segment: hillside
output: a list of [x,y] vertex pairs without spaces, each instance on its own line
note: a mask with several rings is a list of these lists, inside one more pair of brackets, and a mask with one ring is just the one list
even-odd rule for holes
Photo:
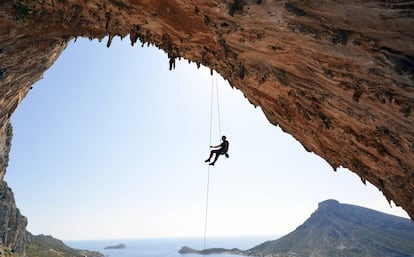
[[276,240],[265,242],[245,251],[240,251],[237,249],[228,250],[224,249],[207,249],[203,251],[195,251],[189,248],[182,248],[180,253],[198,253],[203,254],[216,253],[235,253],[248,256],[288,257],[340,257],[407,257],[414,256],[414,224],[411,220],[383,213],[354,205],[342,204],[335,200],[327,200],[320,203],[318,209],[301,225],[291,233]]
[[104,255],[98,252],[83,250],[75,249],[71,248],[66,245],[61,241],[50,236],[40,235],[35,236],[27,232],[27,238],[26,255],[29,257],[90,257],[103,257]]
[[414,223],[410,220],[386,214],[362,207],[340,203],[334,200],[327,200],[319,204],[319,208],[304,223],[291,233],[275,241],[268,241],[249,250],[253,253],[262,255],[278,253],[284,253],[280,256],[288,256],[289,251],[298,254],[295,256],[327,256],[331,257],[340,256],[348,256],[397,257],[410,256],[414,255]]

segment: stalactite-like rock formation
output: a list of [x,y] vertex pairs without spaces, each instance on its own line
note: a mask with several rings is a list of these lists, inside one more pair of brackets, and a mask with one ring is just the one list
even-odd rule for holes
[[17,0],[1,0],[0,8],[0,127],[7,123],[10,115],[33,84],[53,62],[64,48],[68,40],[75,37],[103,38],[109,35],[108,46],[114,36],[129,37],[133,45],[139,40],[143,43],[153,44],[167,52],[170,58],[170,69],[174,67],[174,59],[182,57],[217,71],[235,87],[242,91],[252,104],[261,107],[271,123],[277,125],[300,141],[306,149],[323,157],[335,169],[340,166],[348,168],[359,175],[364,183],[368,181],[380,189],[388,199],[402,206],[414,219],[414,3],[410,1],[355,1],[322,0],[308,1],[245,0],[84,0],[39,0],[35,1]]

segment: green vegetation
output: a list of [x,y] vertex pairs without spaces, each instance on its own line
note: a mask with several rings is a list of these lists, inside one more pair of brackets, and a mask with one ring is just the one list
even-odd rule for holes
[[411,220],[387,214],[361,207],[347,204],[341,204],[335,200],[327,200],[320,203],[318,209],[301,225],[297,229],[285,236],[273,241],[268,241],[258,245],[248,250],[244,251],[236,249],[225,249],[217,248],[198,251],[185,246],[178,252],[184,254],[188,253],[193,254],[234,254],[250,256],[306,257],[310,256],[327,257],[414,257],[414,225]]
[[311,215],[308,220],[291,233],[277,240],[264,243],[249,250],[254,253],[259,254],[280,254],[277,256],[289,256],[289,253],[294,253],[298,256],[313,256],[316,252],[318,256],[341,257],[345,256],[360,257],[403,257],[414,256],[414,225],[411,220],[406,219],[382,213],[353,205],[341,204],[333,200],[328,200],[319,204],[319,209]]
[[35,236],[28,234],[28,240],[26,249],[26,253],[28,257],[86,257],[84,256],[93,257],[104,257],[101,253],[97,252],[82,250],[74,249],[67,246],[61,241],[50,236],[41,235]]
[[17,257],[17,256],[10,248],[4,247],[0,247],[0,257]]

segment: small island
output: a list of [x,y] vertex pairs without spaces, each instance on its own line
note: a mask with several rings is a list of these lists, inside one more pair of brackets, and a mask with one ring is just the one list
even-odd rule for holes
[[125,244],[122,243],[117,245],[105,247],[104,249],[123,249],[127,247]]
[[244,251],[237,248],[230,249],[220,248],[213,248],[201,250],[196,250],[192,248],[185,246],[178,251],[178,253],[183,254],[198,254],[202,255],[219,254],[241,255],[246,256],[250,256],[252,252],[248,251]]

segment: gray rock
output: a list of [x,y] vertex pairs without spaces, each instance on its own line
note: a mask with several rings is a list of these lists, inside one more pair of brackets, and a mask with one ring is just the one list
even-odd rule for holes
[[21,215],[20,210],[16,206],[14,198],[14,194],[5,181],[1,181],[0,184],[0,247],[5,247],[9,248],[14,252],[20,256],[25,256],[25,249],[27,218]]

